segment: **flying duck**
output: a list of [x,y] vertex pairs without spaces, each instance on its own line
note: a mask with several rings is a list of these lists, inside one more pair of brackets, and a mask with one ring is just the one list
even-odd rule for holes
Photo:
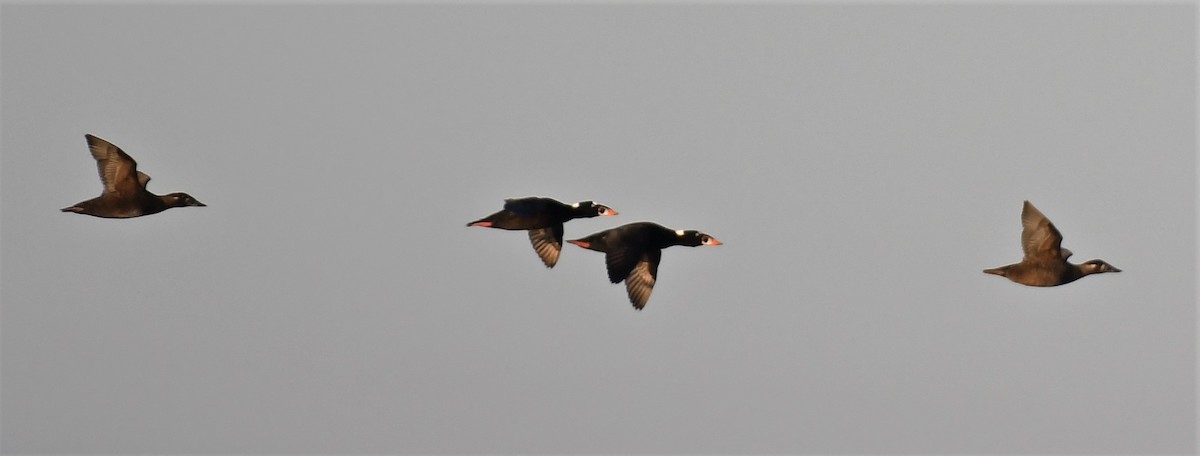
[[1122,271],[1100,259],[1090,260],[1080,264],[1074,264],[1066,261],[1073,253],[1069,250],[1061,247],[1062,236],[1053,223],[1029,202],[1025,200],[1022,212],[1022,247],[1025,255],[1021,262],[1000,267],[982,270],[986,273],[998,275],[1023,285],[1045,287],[1056,286],[1072,282],[1086,275]]
[[576,218],[587,218],[599,216],[616,216],[617,212],[606,206],[590,201],[583,201],[569,205],[550,198],[538,197],[526,197],[524,198],[506,199],[503,210],[467,224],[468,227],[476,226],[509,230],[526,230],[533,247],[547,268],[553,268],[559,259],[564,233],[563,223]]
[[137,170],[137,164],[131,157],[115,145],[101,138],[88,134],[85,137],[92,155],[96,161],[99,173],[104,189],[100,196],[62,209],[63,212],[71,212],[106,218],[129,218],[158,213],[173,207],[196,206],[207,206],[189,195],[181,192],[162,195],[156,195],[146,190],[146,185],[150,180],[150,176]]
[[708,234],[693,230],[674,230],[652,222],[636,222],[596,233],[580,239],[567,241],[580,247],[605,253],[609,279],[613,284],[625,281],[628,296],[635,309],[642,310],[648,301],[656,281],[658,267],[661,259],[662,249],[678,245],[692,247],[706,245],[721,245],[722,243]]

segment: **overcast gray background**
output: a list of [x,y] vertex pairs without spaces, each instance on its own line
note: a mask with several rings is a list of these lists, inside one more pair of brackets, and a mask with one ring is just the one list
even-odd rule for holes
[[[7,4],[2,11],[2,208],[2,449],[5,453],[360,452],[1190,453],[1195,450],[1196,285],[1195,10],[1193,5],[676,5],[44,6]],[[503,198],[526,195],[602,201],[621,215],[567,223],[568,239],[639,219],[707,231],[726,245],[665,250],[658,286],[644,313],[631,309],[622,286],[607,284],[602,255],[567,245],[557,269],[545,270],[522,233],[463,227],[500,208]],[[58,212],[101,189],[83,134],[109,139],[136,158],[155,192],[186,191],[208,204],[130,220],[107,220]],[[1125,270],[1050,289],[1023,287],[979,270],[1019,261],[1020,209],[1029,198],[1058,225],[1077,261],[1100,257]]]

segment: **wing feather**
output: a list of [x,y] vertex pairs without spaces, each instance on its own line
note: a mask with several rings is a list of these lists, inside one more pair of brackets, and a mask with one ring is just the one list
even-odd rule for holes
[[[139,181],[139,174],[136,169],[136,162],[128,155],[119,148],[111,143],[98,137],[87,134],[86,137],[90,151],[97,164],[99,175],[106,193],[122,193],[135,191],[140,188]],[[150,180],[147,175],[146,181]]]
[[633,247],[626,247],[620,248],[611,248],[606,253],[606,262],[609,278],[612,283],[618,283],[626,279],[645,254],[643,250]]
[[638,310],[642,310],[648,302],[656,281],[658,266],[661,259],[661,250],[655,249],[643,255],[633,268],[625,280],[628,296],[633,306]]
[[1043,260],[1058,261],[1064,258],[1061,249],[1062,236],[1050,220],[1030,203],[1025,201],[1022,213],[1022,246],[1026,260]]
[[535,229],[528,230],[529,237],[535,251],[548,268],[553,268],[556,264],[559,258],[562,246],[563,230],[563,224],[558,224],[550,227]]

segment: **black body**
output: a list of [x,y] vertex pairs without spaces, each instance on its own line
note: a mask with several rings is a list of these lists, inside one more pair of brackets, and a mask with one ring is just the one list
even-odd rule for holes
[[655,283],[663,249],[672,246],[685,246],[718,245],[722,243],[707,234],[693,230],[673,230],[652,222],[636,222],[596,233],[584,238],[568,241],[583,248],[605,253],[608,276],[612,284],[625,281],[629,300],[637,310],[642,310],[647,303]]
[[572,219],[616,215],[615,211],[606,206],[589,201],[569,205],[550,198],[538,197],[525,197],[527,198],[506,199],[504,209],[488,216],[469,223],[467,225],[513,230],[527,230],[534,249],[547,267],[552,268],[557,263],[561,250],[564,232],[563,223]]

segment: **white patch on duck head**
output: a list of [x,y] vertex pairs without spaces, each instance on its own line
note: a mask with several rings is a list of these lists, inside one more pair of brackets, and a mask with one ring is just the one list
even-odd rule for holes
[[571,205],[571,207],[575,208],[579,208],[580,207],[580,203],[576,202]]
[[675,230],[676,235],[680,237],[684,236],[685,232],[685,230]]

